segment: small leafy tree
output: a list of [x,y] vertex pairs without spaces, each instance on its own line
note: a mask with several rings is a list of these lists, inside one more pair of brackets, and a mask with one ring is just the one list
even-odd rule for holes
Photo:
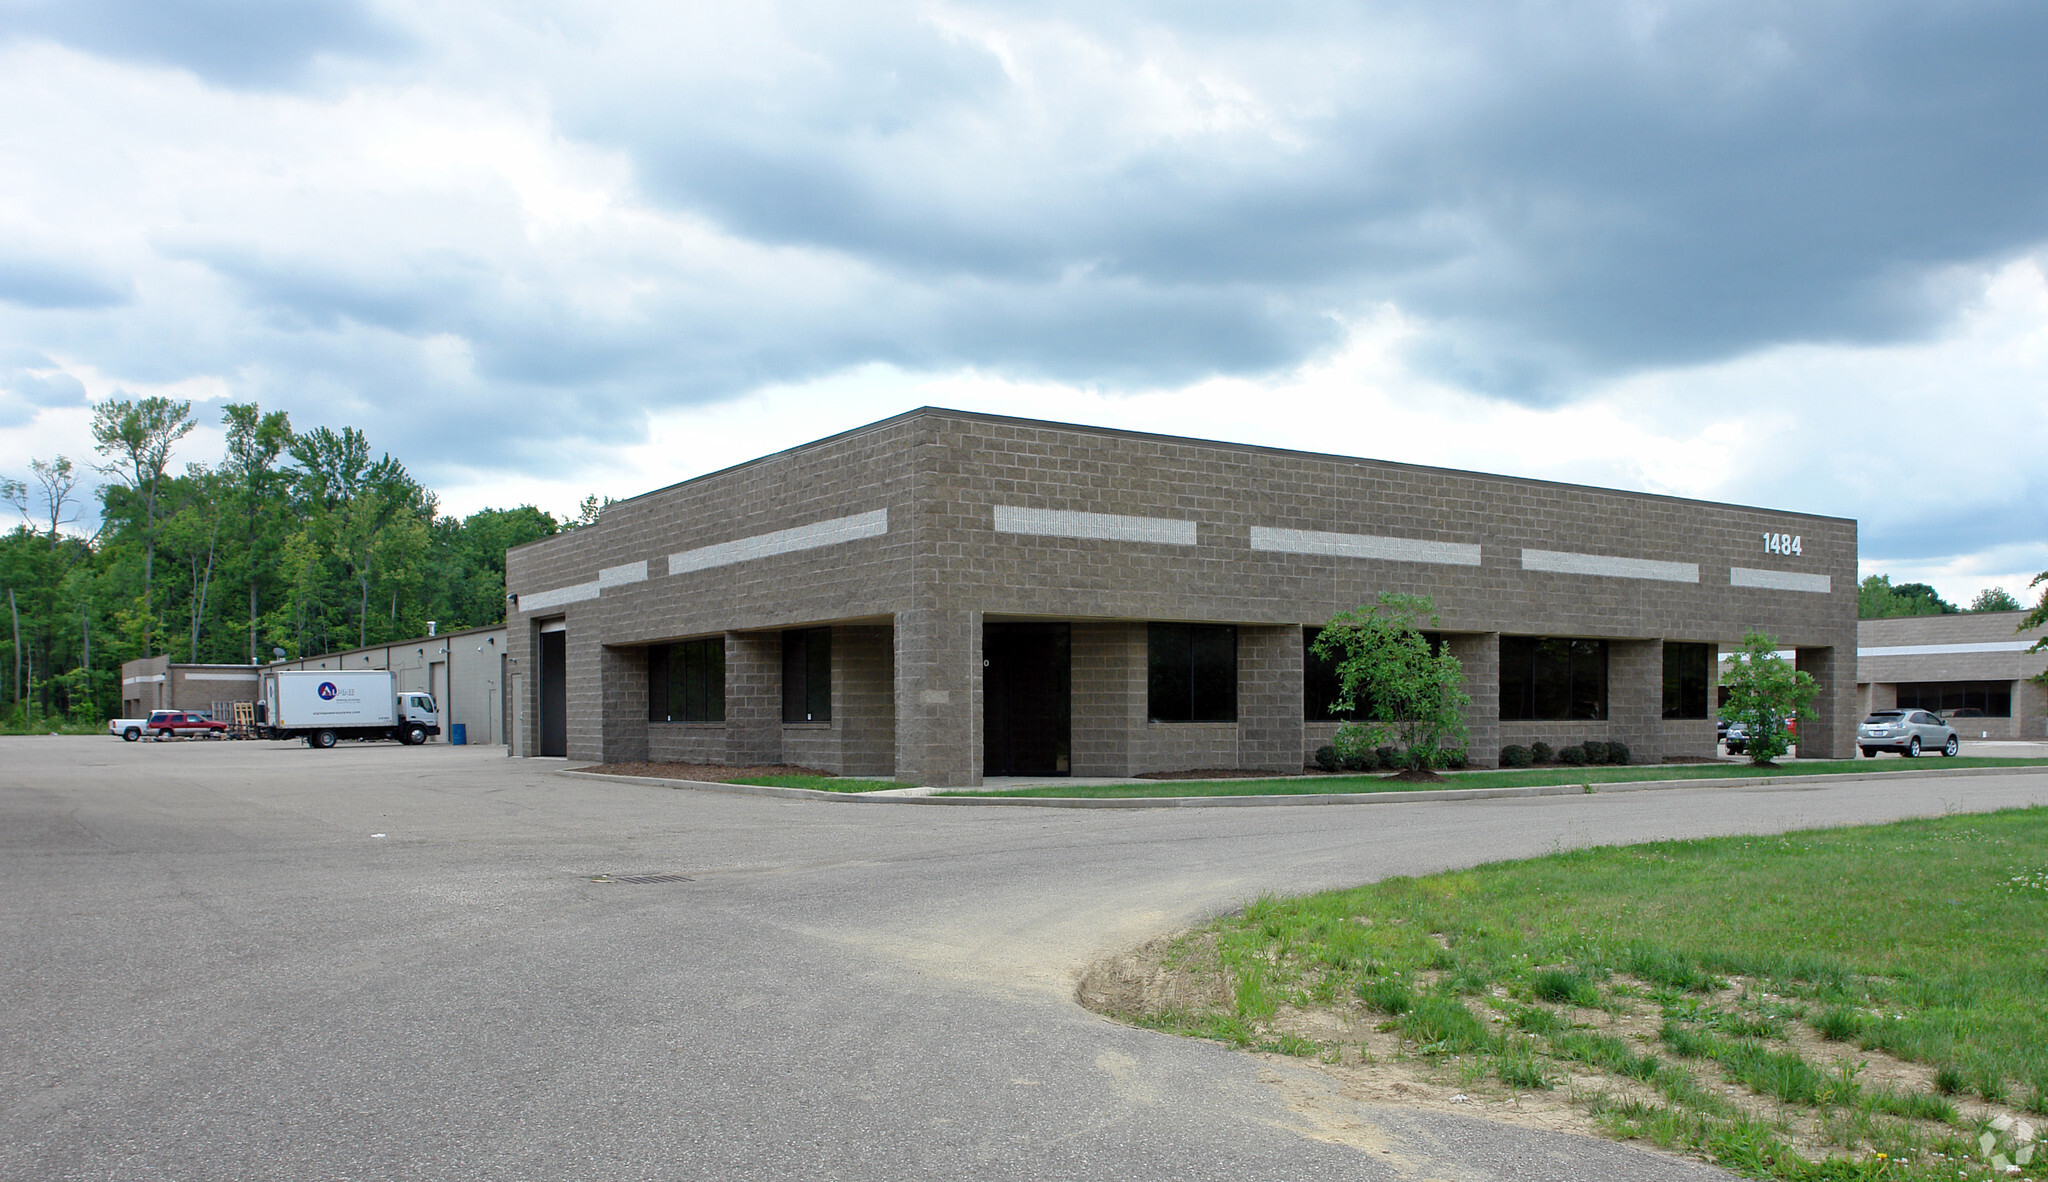
[[1741,649],[1730,658],[1730,668],[1722,683],[1729,693],[1721,712],[1729,721],[1745,726],[1747,754],[1754,764],[1768,764],[1788,750],[1791,744],[1785,721],[1807,708],[1818,693],[1818,685],[1809,674],[1795,669],[1777,654],[1776,637],[1753,630],[1745,636]]
[[1999,612],[2024,610],[2024,605],[2010,593],[2001,587],[1991,587],[1979,592],[1967,610],[1971,612]]
[[1316,654],[1336,662],[1341,690],[1332,712],[1357,716],[1340,728],[1332,743],[1341,757],[1350,758],[1390,743],[1399,747],[1404,767],[1414,773],[1445,766],[1465,749],[1469,738],[1463,712],[1472,700],[1464,690],[1461,664],[1445,648],[1433,652],[1418,623],[1440,626],[1430,598],[1382,592],[1376,603],[1339,614],[1324,627],[1314,644]]

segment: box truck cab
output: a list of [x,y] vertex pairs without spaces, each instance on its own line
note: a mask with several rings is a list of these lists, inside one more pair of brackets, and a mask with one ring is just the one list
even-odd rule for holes
[[328,749],[341,740],[394,740],[407,745],[419,744],[440,733],[437,707],[430,693],[397,690],[395,673],[385,670],[327,671],[281,670],[265,674],[262,732],[274,739],[302,739],[313,748]]

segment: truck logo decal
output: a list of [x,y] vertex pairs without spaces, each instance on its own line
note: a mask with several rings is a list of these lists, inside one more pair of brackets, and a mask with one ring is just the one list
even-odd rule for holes
[[322,700],[332,700],[336,697],[337,691],[335,685],[331,682],[324,681],[319,685],[317,693]]

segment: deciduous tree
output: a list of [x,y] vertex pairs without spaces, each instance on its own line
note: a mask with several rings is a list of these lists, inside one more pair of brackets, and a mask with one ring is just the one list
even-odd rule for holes
[[1463,712],[1469,704],[1460,663],[1445,647],[1433,651],[1420,626],[1425,620],[1432,628],[1440,624],[1429,598],[1382,592],[1376,602],[1337,615],[1324,627],[1313,646],[1317,654],[1336,662],[1341,689],[1333,713],[1355,714],[1356,720],[1343,724],[1333,742],[1341,757],[1351,758],[1385,744],[1398,745],[1409,773],[1424,773],[1449,764],[1470,742]]
[[1768,764],[1791,748],[1788,722],[1809,706],[1819,690],[1811,675],[1795,669],[1777,653],[1777,641],[1774,636],[1753,630],[1746,635],[1740,649],[1730,657],[1728,670],[1721,681],[1728,694],[1720,713],[1732,723],[1742,723],[1746,732],[1746,751],[1753,764]]

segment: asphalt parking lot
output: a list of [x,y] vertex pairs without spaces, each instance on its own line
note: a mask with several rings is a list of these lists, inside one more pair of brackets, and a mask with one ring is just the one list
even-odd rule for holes
[[31,1179],[763,1179],[804,1178],[1515,1179],[1720,1177],[1715,1170],[1609,1143],[1352,1103],[1303,1068],[1113,1024],[1072,1003],[1078,972],[1096,958],[1217,913],[1263,891],[1299,891],[1587,844],[1788,828],[2048,802],[2048,775],[1896,780],[1340,808],[1045,810],[830,805],[561,778],[554,763],[506,761],[498,748],[347,746],[328,753],[264,743],[124,744],[110,738],[0,738],[0,957],[0,1177]]

